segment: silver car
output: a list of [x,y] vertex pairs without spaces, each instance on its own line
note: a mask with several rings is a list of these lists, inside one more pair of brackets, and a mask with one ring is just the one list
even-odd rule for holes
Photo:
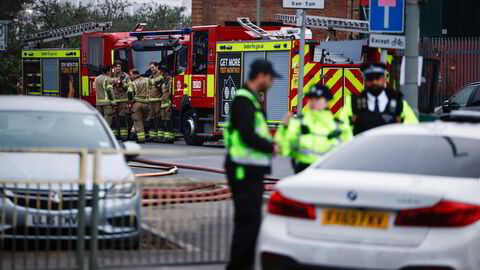
[[[79,223],[78,217],[79,197],[79,155],[75,153],[39,153],[32,149],[59,148],[77,148],[119,150],[123,148],[139,149],[138,145],[131,143],[119,144],[105,121],[95,108],[79,100],[48,97],[17,97],[0,97],[0,238],[15,240],[75,240]],[[132,247],[138,246],[140,222],[140,192],[134,181],[134,176],[126,162],[126,158],[122,153],[112,152],[101,156],[100,177],[102,181],[99,185],[97,230],[99,240],[118,240]],[[88,157],[85,190],[85,238],[89,240],[92,229],[93,184],[93,155],[91,151]],[[21,152],[9,152],[4,149],[22,148]]]

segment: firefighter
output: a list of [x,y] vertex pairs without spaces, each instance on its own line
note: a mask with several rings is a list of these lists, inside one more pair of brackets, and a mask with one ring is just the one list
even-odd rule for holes
[[333,98],[328,87],[318,84],[312,86],[307,94],[308,102],[308,110],[297,118],[291,118],[291,114],[287,114],[284,120],[284,126],[280,127],[275,136],[275,140],[281,147],[281,154],[287,156],[291,156],[295,173],[299,173],[316,161],[321,156],[340,144],[342,132],[345,133],[343,137],[347,139],[350,138],[350,128],[342,129],[342,124],[333,115],[329,109],[328,102]]
[[387,88],[386,73],[386,67],[384,64],[372,63],[362,65],[361,69],[365,78],[365,90],[358,96],[354,96],[345,99],[345,107],[347,115],[349,115],[353,126],[353,134],[356,135],[373,128],[388,124],[397,123],[419,123],[412,109],[404,99],[400,92]]
[[149,136],[151,141],[163,142],[163,133],[161,130],[161,111],[162,85],[163,77],[162,73],[159,68],[157,62],[151,62],[149,65],[152,74],[150,78],[154,81],[149,94]]
[[144,122],[148,114],[149,106],[148,94],[151,86],[150,78],[141,77],[137,69],[131,69],[130,72],[130,77],[131,81],[128,85],[128,89],[127,91],[129,103],[133,104],[132,105],[132,116],[136,133],[137,138],[137,142],[141,144],[145,143],[145,137]]
[[126,141],[128,138],[128,132],[127,117],[129,113],[127,92],[128,84],[130,80],[128,74],[122,71],[122,66],[120,62],[115,62],[114,66],[113,81],[113,87],[115,96],[116,106],[115,122],[116,128],[116,134],[122,141]]
[[[161,117],[163,129],[163,141],[166,143],[174,143],[175,139],[175,133],[174,135],[171,119],[171,112],[172,100],[171,102],[172,94],[172,78],[169,73],[168,69],[162,68],[164,76],[164,80],[162,86],[162,92],[163,92],[161,104]],[[161,131],[159,131],[159,139],[162,136]]]
[[259,59],[253,62],[248,80],[243,89],[237,90],[233,101],[228,123],[224,131],[224,140],[227,150],[227,155],[225,165],[228,182],[234,202],[234,230],[231,248],[231,255],[227,270],[240,269],[253,269],[255,246],[261,221],[261,210],[263,199],[263,176],[271,172],[271,159],[273,154],[278,152],[278,147],[274,144],[267,125],[265,114],[260,104],[259,95],[264,93],[271,87],[273,79],[280,77],[274,70],[270,62]]
[[111,69],[108,65],[107,67],[102,67],[101,70],[102,74],[96,77],[95,81],[96,93],[96,107],[97,109],[105,119],[108,125],[112,126],[114,115],[115,117],[116,104],[114,96],[113,89],[111,74]]

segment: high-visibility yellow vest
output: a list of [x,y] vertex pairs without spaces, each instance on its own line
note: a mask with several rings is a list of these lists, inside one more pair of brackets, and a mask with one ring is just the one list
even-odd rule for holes
[[[224,130],[224,142],[231,160],[238,165],[242,165],[264,167],[270,167],[272,158],[271,154],[261,152],[249,147],[243,142],[239,131],[233,127],[230,119]],[[252,102],[256,110],[254,122],[255,128],[254,132],[259,136],[270,141],[273,140],[269,132],[267,123],[261,109],[261,105],[253,93],[245,89],[237,90],[235,98],[241,97],[245,97]]]
[[276,135],[276,140],[279,144],[283,155],[291,156],[297,163],[311,164],[317,161],[319,157],[331,150],[341,142],[341,131],[339,126],[336,122],[333,115],[329,110],[315,111],[310,110],[305,112],[301,119],[295,118],[291,119],[287,127],[279,130]]

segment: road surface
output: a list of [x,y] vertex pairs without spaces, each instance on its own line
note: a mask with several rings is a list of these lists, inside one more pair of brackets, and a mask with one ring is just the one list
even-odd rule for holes
[[[225,156],[225,149],[220,144],[210,144],[203,146],[192,146],[186,145],[182,139],[176,141],[175,144],[167,144],[149,143],[142,145],[142,148],[149,149],[153,149],[161,151],[165,151],[166,154],[140,156],[142,158],[146,159],[159,160],[165,162],[200,166],[218,169],[223,169],[223,167]],[[178,174],[170,178],[180,179],[211,180],[225,179],[225,175],[181,169]],[[279,178],[282,178],[293,174],[293,170],[289,158],[275,157],[273,161],[273,171],[272,176]],[[145,170],[135,170],[138,172],[150,172]]]

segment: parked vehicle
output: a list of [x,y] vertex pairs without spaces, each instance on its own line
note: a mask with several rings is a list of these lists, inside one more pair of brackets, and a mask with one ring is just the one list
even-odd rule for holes
[[[79,205],[79,155],[70,153],[39,153],[36,149],[74,149],[85,148],[89,150],[101,149],[120,150],[122,146],[118,143],[109,127],[96,109],[84,101],[51,97],[0,97],[0,239],[26,240],[30,239],[41,240],[74,240],[77,236]],[[140,193],[134,182],[134,176],[121,152],[101,155],[101,164],[98,209],[98,239],[124,241],[123,247],[135,247],[139,245]],[[93,203],[93,154],[89,154],[85,187],[85,239],[89,239],[93,220],[92,211]],[[138,144],[126,143],[124,147],[139,149]],[[22,150],[15,152],[6,151],[11,148]]]
[[478,196],[480,172],[480,113],[468,112],[454,112],[449,119],[464,123],[440,122],[416,125],[391,125],[375,129],[358,136],[351,142],[341,147],[302,173],[283,180],[278,183],[268,202],[268,212],[262,223],[257,252],[264,270],[297,269],[413,269],[417,270],[434,269],[449,269],[454,270],[477,269],[480,264],[480,196]]
[[435,114],[439,115],[443,113],[448,113],[455,110],[469,110],[480,111],[480,82],[476,82],[469,84],[464,87],[449,98],[449,99],[445,100],[443,104],[435,109]]

